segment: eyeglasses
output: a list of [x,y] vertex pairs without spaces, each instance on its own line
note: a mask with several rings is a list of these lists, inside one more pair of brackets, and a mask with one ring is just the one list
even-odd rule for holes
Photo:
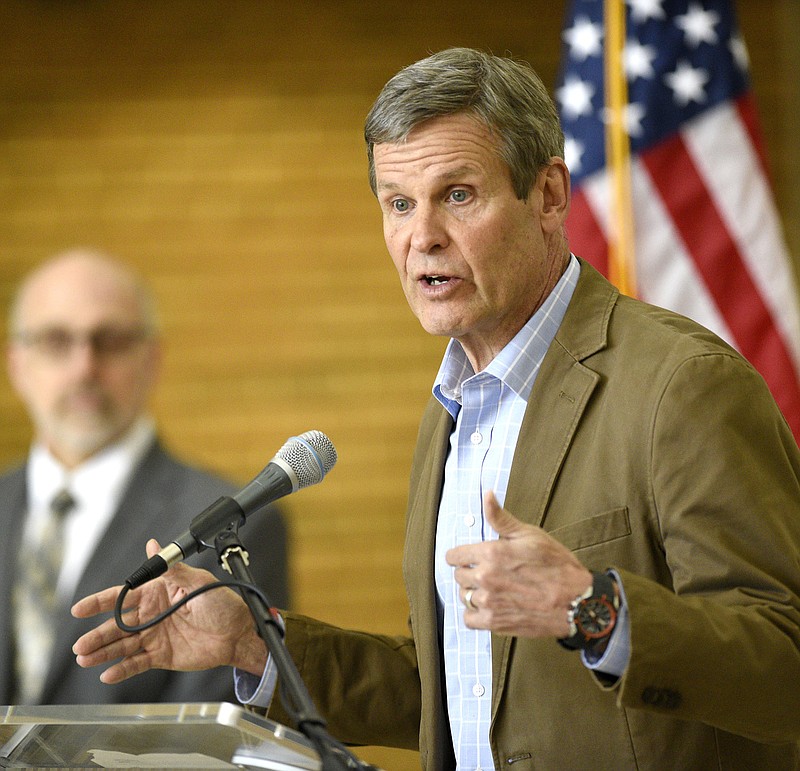
[[111,358],[120,357],[132,351],[135,346],[152,335],[146,327],[119,327],[107,326],[81,333],[58,327],[46,327],[40,330],[21,332],[14,337],[18,342],[34,350],[43,357],[56,361],[68,359],[75,347],[87,344],[98,358]]

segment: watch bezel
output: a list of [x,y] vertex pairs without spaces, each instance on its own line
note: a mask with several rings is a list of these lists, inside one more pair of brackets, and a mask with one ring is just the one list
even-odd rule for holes
[[[596,647],[608,639],[616,625],[619,611],[619,591],[615,580],[607,573],[592,572],[593,582],[587,591],[575,598],[571,604],[567,615],[571,633],[565,638],[561,638],[557,641],[564,647],[571,650],[588,650]],[[587,629],[580,621],[580,613],[588,607],[591,603],[597,603],[610,612],[610,621],[603,629],[595,632]]]
[[[592,596],[580,602],[573,615],[574,622],[576,629],[582,633],[584,637],[591,640],[604,638],[610,635],[616,623],[617,615],[617,611],[612,601],[610,601],[605,593],[600,596]],[[608,612],[609,616],[607,624],[601,629],[597,631],[591,631],[590,626],[584,623],[584,615],[591,606],[599,606]]]

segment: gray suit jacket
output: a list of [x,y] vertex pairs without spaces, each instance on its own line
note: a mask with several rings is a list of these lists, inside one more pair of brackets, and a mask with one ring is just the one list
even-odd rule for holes
[[[76,588],[75,599],[107,587],[120,584],[145,560],[145,541],[154,536],[164,545],[188,528],[192,518],[219,497],[237,490],[228,482],[177,461],[156,440],[135,471],[116,514],[90,560]],[[56,645],[41,702],[47,704],[86,704],[209,701],[235,701],[232,684],[232,672],[228,667],[200,673],[178,673],[156,670],[109,687],[98,680],[102,668],[81,669],[70,649],[76,639],[95,625],[96,621],[73,619],[67,606],[54,620]],[[20,466],[0,476],[0,571],[0,704],[15,704],[14,639],[11,598],[17,550],[22,529],[21,519],[26,507],[25,466]],[[287,530],[282,516],[276,508],[270,507],[250,517],[240,532],[241,540],[251,554],[251,568],[255,579],[279,608],[289,603],[287,571]],[[190,559],[189,563],[209,569],[220,577],[230,577],[216,565],[216,555],[207,550]]]
[[[492,746],[496,769],[689,770],[726,769],[770,771],[800,768],[800,451],[761,378],[741,357],[705,329],[675,314],[626,298],[584,262],[573,300],[543,363],[529,401],[515,453],[504,506],[520,519],[544,528],[594,570],[615,567],[622,576],[631,623],[631,658],[624,676],[616,684],[593,677],[575,653],[563,650],[553,640],[492,636]],[[412,638],[393,638],[345,631],[288,613],[286,641],[334,735],[352,743],[415,746],[418,737],[423,769],[437,771],[454,768],[443,695],[433,564],[436,519],[452,419],[437,401],[431,400],[421,425],[411,476],[403,571],[409,600]],[[275,699],[269,714],[283,720]]]

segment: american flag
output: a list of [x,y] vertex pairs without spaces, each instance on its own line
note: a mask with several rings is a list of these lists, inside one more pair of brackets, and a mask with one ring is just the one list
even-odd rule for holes
[[565,158],[573,179],[573,200],[566,228],[572,249],[612,278],[623,291],[698,320],[737,348],[762,374],[794,433],[800,439],[800,321],[794,275],[771,192],[763,146],[748,77],[748,56],[728,0],[574,0],[563,29],[563,64],[555,92],[565,133]]

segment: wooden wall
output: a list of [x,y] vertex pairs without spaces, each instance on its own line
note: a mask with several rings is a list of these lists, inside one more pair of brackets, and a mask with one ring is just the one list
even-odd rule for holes
[[[445,343],[424,334],[408,310],[383,245],[379,211],[368,189],[361,131],[364,116],[381,85],[401,66],[448,45],[469,45],[526,58],[552,85],[557,67],[564,0],[368,3],[357,0],[279,2],[275,0],[2,0],[0,14],[0,307],[5,309],[12,286],[33,264],[65,247],[83,244],[105,248],[131,262],[152,282],[160,304],[168,348],[162,382],[153,406],[165,438],[181,455],[245,481],[261,469],[287,437],[314,427],[327,432],[339,450],[340,462],[325,482],[286,501],[293,534],[293,582],[297,608],[332,622],[388,633],[403,633],[407,613],[400,571],[407,472],[419,417]],[[740,21],[751,50],[753,76],[786,232],[795,256],[800,253],[800,145],[797,140],[800,6],[795,0],[739,0]],[[0,466],[24,454],[31,435],[22,409],[4,380],[0,384]],[[417,768],[415,753],[367,749],[361,754],[388,769]]]

